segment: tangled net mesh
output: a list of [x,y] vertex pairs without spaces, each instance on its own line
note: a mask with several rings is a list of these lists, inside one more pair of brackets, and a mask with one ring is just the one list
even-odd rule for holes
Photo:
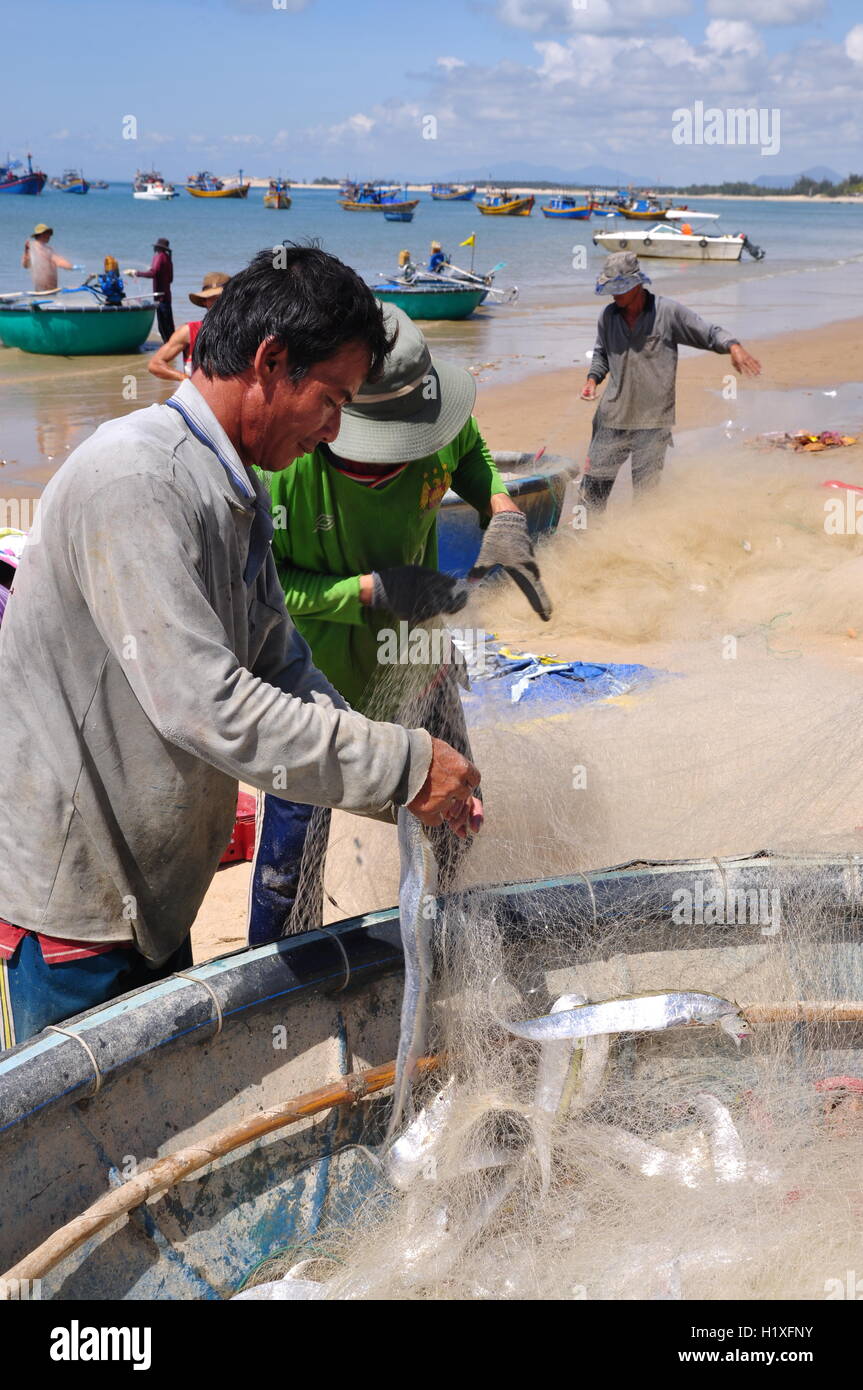
[[[415,1088],[416,1119],[406,1119],[394,1150],[342,1154],[339,1181],[355,1190],[350,1219],[315,1234],[315,1255],[296,1269],[296,1255],[263,1264],[258,1282],[294,1275],[299,1297],[374,1299],[823,1298],[848,1269],[863,1268],[863,958],[860,945],[863,887],[860,698],[852,631],[863,624],[863,540],[826,535],[812,461],[782,460],[782,472],[753,474],[751,457],[738,468],[683,474],[631,513],[611,514],[584,535],[562,534],[545,548],[544,573],[558,606],[541,647],[556,652],[571,639],[590,658],[620,651],[663,670],[663,677],[621,699],[562,709],[528,701],[487,718],[474,695],[465,700],[474,755],[482,770],[488,821],[437,914],[431,1039],[439,1068]],[[554,1006],[691,990],[738,1003],[752,1030],[741,1042],[714,1024],[541,1042],[514,1037],[505,1023],[547,1016]],[[351,854],[327,871],[336,898],[365,893],[364,908],[393,901],[397,870],[393,831],[354,823]],[[538,632],[525,620],[520,597],[501,587],[480,612],[485,625],[537,650]],[[482,885],[555,878],[570,880],[512,896]],[[379,1144],[388,1103],[367,1107],[367,1145]],[[649,860],[685,863],[582,877],[605,866]],[[778,637],[774,615],[788,615]]]

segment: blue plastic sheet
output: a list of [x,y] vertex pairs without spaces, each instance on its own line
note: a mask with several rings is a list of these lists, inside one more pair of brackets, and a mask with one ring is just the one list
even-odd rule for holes
[[551,655],[515,651],[489,633],[483,650],[474,653],[468,664],[473,692],[484,701],[488,699],[514,704],[525,701],[554,703],[581,704],[622,695],[669,674],[643,665],[631,663],[593,663],[578,661],[563,661]]

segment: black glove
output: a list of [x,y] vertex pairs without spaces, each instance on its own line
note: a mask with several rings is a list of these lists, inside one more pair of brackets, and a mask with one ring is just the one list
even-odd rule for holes
[[534,611],[545,621],[549,620],[552,608],[541,580],[539,569],[534,557],[534,550],[528,531],[527,519],[522,512],[504,511],[494,515],[488,525],[479,555],[469,575],[469,579],[482,579],[497,566],[502,567],[524,593]]
[[386,609],[399,618],[415,622],[421,622],[443,613],[452,614],[461,610],[469,600],[467,584],[453,576],[414,565],[385,569],[373,573],[372,609]]

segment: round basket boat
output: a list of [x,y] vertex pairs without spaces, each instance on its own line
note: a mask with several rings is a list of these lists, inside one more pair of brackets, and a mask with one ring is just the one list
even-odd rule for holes
[[[393,908],[217,959],[70,1020],[0,1057],[0,1161],[9,1200],[0,1223],[0,1276],[99,1198],[158,1159],[194,1144],[209,1145],[227,1126],[351,1074],[389,1062],[396,1055],[402,968],[398,914]],[[376,1170],[355,1141],[374,1144],[383,1136],[390,1100],[384,1094],[342,1105],[236,1147],[92,1236],[42,1275],[42,1299],[223,1299],[233,1294],[259,1261],[335,1222],[345,1221],[376,1182]],[[752,1004],[759,1000],[759,971],[772,942],[746,925],[724,927],[718,944],[715,928],[676,925],[671,907],[681,890],[757,894],[781,880],[784,916],[816,895],[825,920],[842,922],[845,946],[813,951],[813,989],[829,993],[834,975],[862,998],[858,941],[863,865],[856,857],[783,859],[760,854],[736,859],[628,864],[590,874],[488,888],[508,934],[534,940],[538,923],[562,912],[580,941],[598,943],[591,992],[620,990],[620,961],[624,960],[634,990],[654,990],[665,966],[720,994],[746,978]],[[863,1054],[860,1021],[833,1026],[829,1067],[837,1073],[859,1070]],[[678,1046],[708,1051],[713,1068],[737,1066],[736,1052],[702,1030],[683,1030]],[[554,996],[570,985],[565,968],[546,971],[545,988]],[[616,955],[604,960],[601,942],[614,926]]]
[[121,354],[136,351],[148,337],[155,315],[155,304],[152,300],[116,306],[101,305],[91,294],[84,291],[79,294],[60,294],[51,299],[24,300],[0,304],[0,339],[6,347],[13,347],[29,353],[67,356]]

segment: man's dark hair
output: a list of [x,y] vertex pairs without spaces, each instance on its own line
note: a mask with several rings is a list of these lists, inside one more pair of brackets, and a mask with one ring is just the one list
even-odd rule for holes
[[348,343],[360,342],[368,346],[371,362],[369,378],[377,376],[395,339],[387,336],[380,306],[370,289],[353,270],[315,245],[287,244],[259,252],[245,269],[232,276],[213,308],[208,311],[194,345],[193,364],[209,378],[230,378],[241,374],[251,365],[259,345],[270,338],[287,350],[291,381],[299,382],[314,365],[333,356]]

